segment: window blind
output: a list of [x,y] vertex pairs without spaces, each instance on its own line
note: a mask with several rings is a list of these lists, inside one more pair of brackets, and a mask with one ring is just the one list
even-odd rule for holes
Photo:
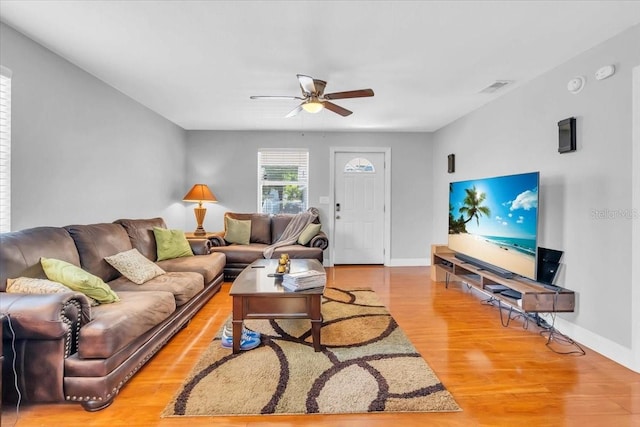
[[309,155],[307,150],[261,149],[258,153],[258,211],[264,213],[298,213],[308,209],[308,165]]
[[5,67],[0,66],[0,232],[7,232],[11,230],[11,83],[12,71]]

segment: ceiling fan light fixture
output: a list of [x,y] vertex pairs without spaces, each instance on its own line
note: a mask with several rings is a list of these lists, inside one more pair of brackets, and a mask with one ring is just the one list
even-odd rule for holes
[[316,113],[320,112],[324,107],[323,103],[317,100],[312,100],[303,104],[302,107],[306,112],[315,114]]
[[297,76],[302,96],[250,96],[251,99],[262,99],[266,98],[275,99],[297,99],[303,101],[283,117],[287,118],[294,117],[304,110],[306,112],[315,114],[325,109],[344,117],[351,115],[353,112],[334,103],[331,101],[341,99],[371,97],[375,95],[372,89],[362,89],[323,94],[326,86],[326,81],[318,79],[314,79],[309,76],[298,74]]

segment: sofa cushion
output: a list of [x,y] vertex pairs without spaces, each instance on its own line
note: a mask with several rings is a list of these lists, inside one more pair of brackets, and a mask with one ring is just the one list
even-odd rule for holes
[[322,262],[323,260],[323,249],[320,248],[303,246],[298,244],[289,245],[276,248],[271,258],[279,258],[281,254],[288,254],[290,259],[316,259]]
[[250,243],[260,243],[268,245],[272,243],[271,238],[271,219],[269,214],[251,213],[242,213],[226,212],[224,216],[239,220],[251,220],[251,232]]
[[293,218],[295,214],[276,214],[272,216],[271,233],[271,238],[274,243],[278,241],[284,232],[289,223]]
[[[169,292],[158,291],[150,292],[120,292],[120,301],[116,303],[107,305],[101,305],[92,309],[92,321],[82,327],[79,332],[78,349],[78,358],[106,358],[112,355],[125,346],[168,318],[176,309],[174,296]],[[136,287],[140,289],[139,285],[131,285]]]
[[64,227],[72,237],[76,245],[80,259],[80,266],[85,270],[107,282],[120,276],[120,273],[105,261],[104,258],[133,248],[127,234],[123,227],[119,224],[107,223],[100,224],[80,225],[72,225]]
[[[234,266],[245,266],[259,259],[263,259],[263,252],[267,245],[253,243],[249,245],[233,245],[211,248],[212,252],[219,253],[223,253],[226,257],[226,263],[225,267]],[[322,262],[323,258],[323,249],[295,244],[279,247],[273,253],[272,258],[279,258],[281,254],[288,254],[291,259],[316,259]]]
[[302,245],[307,245],[315,235],[319,232],[321,228],[321,224],[309,223],[301,233],[298,238],[298,243]]
[[167,228],[163,219],[158,217],[159,218],[145,219],[120,219],[115,221],[115,223],[121,224],[128,234],[132,247],[138,249],[139,252],[152,261],[157,261],[157,249],[155,236],[153,232],[153,227],[163,228]]
[[120,272],[124,276],[128,279],[137,284],[140,285],[155,277],[166,273],[160,267],[142,255],[136,248],[105,258],[105,260]]
[[52,259],[43,257],[41,260],[42,267],[49,280],[61,283],[73,290],[80,292],[97,301],[101,304],[107,304],[119,301],[118,295],[100,278],[78,267],[61,260]]
[[156,227],[152,228],[156,239],[157,251],[157,261],[182,257],[187,257],[194,256],[190,245],[183,231],[181,230],[172,230]]
[[225,217],[225,233],[224,238],[227,243],[234,243],[243,245],[247,245],[250,243],[251,231],[251,220],[237,220],[229,217]]
[[249,245],[232,245],[220,247],[212,247],[212,252],[225,254],[226,258],[226,265],[235,264],[249,264],[255,260],[263,258],[263,252],[268,245],[256,243],[252,243]]
[[171,259],[158,262],[158,265],[164,270],[168,272],[195,272],[201,274],[204,278],[204,283],[209,284],[221,274],[223,273],[225,262],[225,255],[218,253],[211,253],[211,254]]
[[4,291],[7,278],[25,277],[46,278],[40,262],[41,256],[63,260],[79,267],[80,261],[75,243],[65,228],[53,227],[38,227],[19,231],[0,233],[0,291]]
[[158,276],[146,282],[142,285],[138,285],[123,277],[116,279],[108,284],[119,293],[122,291],[161,291],[170,292],[174,297],[177,306],[183,305],[204,288],[204,280],[202,275],[192,272],[171,272]]

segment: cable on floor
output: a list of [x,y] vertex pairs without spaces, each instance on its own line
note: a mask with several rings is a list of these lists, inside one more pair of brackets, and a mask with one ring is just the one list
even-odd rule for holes
[[[11,340],[12,362],[12,368],[14,379],[14,386],[17,393],[16,412],[16,419],[14,424],[15,426],[18,422],[20,414],[19,411],[22,396],[18,384],[18,375],[16,366],[17,356],[16,348],[15,343],[16,335],[12,324],[10,315],[7,313],[3,315],[6,317],[9,330],[11,334]],[[0,327],[2,327],[1,323]]]

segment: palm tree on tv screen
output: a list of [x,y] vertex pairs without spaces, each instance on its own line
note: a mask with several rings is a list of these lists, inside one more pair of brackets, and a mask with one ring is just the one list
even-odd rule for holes
[[482,204],[486,198],[486,194],[482,193],[478,194],[475,185],[470,189],[465,189],[466,195],[462,203],[465,205],[458,210],[462,214],[467,214],[468,218],[464,221],[464,225],[474,218],[476,219],[478,226],[479,224],[479,218],[484,215],[488,217],[491,215],[490,210],[487,206],[482,206]]

